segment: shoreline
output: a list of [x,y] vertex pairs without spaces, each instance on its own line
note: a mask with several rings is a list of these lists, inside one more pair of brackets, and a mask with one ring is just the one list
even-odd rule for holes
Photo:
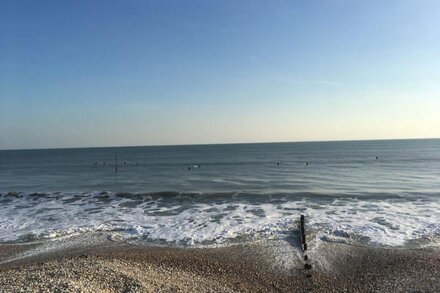
[[71,292],[149,292],[153,291],[170,292],[218,291],[227,292],[306,292],[375,291],[387,292],[404,291],[440,291],[440,248],[402,249],[355,246],[345,244],[321,242],[309,251],[312,267],[312,278],[306,278],[300,250],[287,242],[255,243],[215,248],[180,248],[148,246],[140,246],[109,241],[102,238],[86,239],[63,240],[54,246],[0,244],[0,287],[2,292],[11,292],[23,290],[41,290]]

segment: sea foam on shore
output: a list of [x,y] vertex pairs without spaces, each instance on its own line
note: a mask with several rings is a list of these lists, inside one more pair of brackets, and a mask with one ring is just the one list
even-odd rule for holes
[[314,231],[314,237],[330,242],[356,243],[376,245],[422,247],[432,245],[437,245],[440,233],[440,200],[433,195],[416,198],[386,196],[373,199],[311,195],[302,198],[285,195],[255,195],[249,196],[241,194],[212,195],[208,194],[142,194],[98,192],[94,193],[39,193],[35,194],[19,193],[0,194],[3,220],[0,221],[0,242],[26,242],[98,232],[109,232],[115,240],[147,245],[156,244],[184,246],[210,246],[227,245],[240,242],[267,239],[285,239],[291,231],[297,229],[299,214],[307,215],[309,229]]

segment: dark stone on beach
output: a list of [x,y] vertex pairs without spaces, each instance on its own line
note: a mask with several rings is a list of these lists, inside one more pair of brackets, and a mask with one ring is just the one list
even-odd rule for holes
[[307,270],[311,270],[312,268],[311,264],[307,263],[304,265],[304,268]]
[[304,260],[308,261],[306,260],[308,260],[308,256],[306,254],[304,257]]
[[303,250],[306,251],[307,249],[307,245],[305,242],[303,245]]

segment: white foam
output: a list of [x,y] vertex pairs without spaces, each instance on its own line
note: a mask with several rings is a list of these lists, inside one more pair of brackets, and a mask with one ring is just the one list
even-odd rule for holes
[[221,245],[245,240],[266,239],[285,239],[297,226],[297,221],[300,214],[306,214],[308,229],[315,231],[316,239],[320,240],[349,243],[355,241],[396,246],[403,245],[408,241],[421,239],[428,240],[436,239],[440,234],[440,200],[432,200],[405,201],[401,199],[365,200],[345,198],[320,203],[309,199],[271,203],[254,204],[237,201],[211,204],[182,202],[176,205],[165,204],[160,198],[153,200],[150,196],[135,200],[116,196],[110,193],[107,198],[100,198],[98,193],[82,196],[72,193],[54,197],[30,197],[12,198],[9,203],[4,203],[0,212],[0,241],[15,241],[23,238],[28,239],[55,238],[66,235],[72,235],[92,231],[111,231],[116,239],[127,241],[158,241],[177,244],[196,245]]

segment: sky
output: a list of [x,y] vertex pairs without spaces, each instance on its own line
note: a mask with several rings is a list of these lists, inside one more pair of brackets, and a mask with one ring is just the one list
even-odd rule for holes
[[440,1],[382,0],[226,1],[154,1],[66,0],[12,1],[0,1],[0,149],[223,143],[334,140],[419,138],[440,137]]

